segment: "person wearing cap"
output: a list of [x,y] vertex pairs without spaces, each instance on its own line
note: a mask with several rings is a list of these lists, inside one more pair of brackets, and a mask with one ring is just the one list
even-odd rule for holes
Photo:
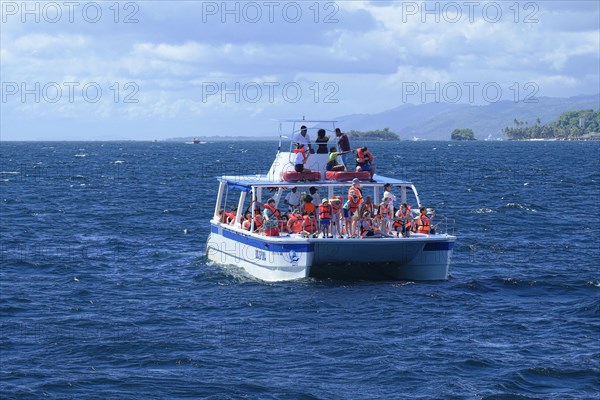
[[353,193],[343,206],[344,210],[345,225],[346,229],[346,233],[348,237],[357,237],[357,231],[358,223],[360,218],[359,211],[359,207],[362,201],[356,193]]
[[300,193],[298,192],[296,187],[292,187],[290,192],[285,196],[284,203],[289,206],[288,207],[288,211],[291,211],[290,212],[294,209],[299,207],[301,202],[301,200]]
[[335,128],[335,132],[337,139],[337,146],[339,150],[340,154],[340,158],[346,169],[348,168],[348,164],[347,157],[349,152],[351,152],[351,148],[349,140],[346,134],[342,132],[340,128]]
[[311,146],[311,140],[310,136],[307,131],[307,127],[303,124],[300,129],[300,132],[296,133],[293,137],[293,143],[298,143],[302,144],[306,147],[308,148],[310,154],[314,153],[314,152]]
[[349,188],[348,193],[348,198],[349,200],[353,198],[353,196],[357,196],[359,204],[363,202],[362,192],[360,188],[360,181],[357,177],[352,180],[352,186]]
[[322,237],[325,238],[329,237],[332,212],[332,207],[327,198],[324,198],[319,206],[319,210],[320,230],[323,235]]

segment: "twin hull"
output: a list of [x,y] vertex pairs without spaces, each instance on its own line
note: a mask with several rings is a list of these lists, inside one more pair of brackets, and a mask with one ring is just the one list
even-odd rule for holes
[[254,235],[219,224],[211,224],[211,234],[208,239],[206,254],[209,259],[220,264],[238,265],[246,270],[250,275],[266,281],[277,281],[299,279],[307,277],[371,278],[378,277],[385,279],[412,280],[447,280],[449,266],[455,237],[447,235],[414,235],[409,238],[339,239],[272,237]]

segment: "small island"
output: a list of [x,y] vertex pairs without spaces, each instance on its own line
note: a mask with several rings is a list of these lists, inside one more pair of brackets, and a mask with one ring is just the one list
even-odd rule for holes
[[540,118],[537,118],[535,124],[531,124],[527,121],[521,121],[514,119],[515,127],[506,127],[501,131],[507,136],[509,140],[600,140],[600,109],[596,110],[578,110],[563,112],[554,122],[544,125],[541,124]]
[[451,140],[476,140],[474,136],[474,131],[473,133],[472,129],[467,128],[463,128],[461,129],[454,129],[452,133],[451,134]]
[[393,141],[400,140],[399,135],[389,130],[389,128],[384,128],[383,130],[377,129],[378,130],[362,131],[358,131],[352,130],[347,132],[347,136],[351,139],[366,140],[389,141]]

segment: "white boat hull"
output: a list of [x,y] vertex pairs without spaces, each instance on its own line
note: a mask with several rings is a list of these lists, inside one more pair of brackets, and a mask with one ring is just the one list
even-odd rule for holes
[[414,235],[409,238],[339,239],[274,237],[254,235],[220,224],[212,224],[206,252],[208,259],[220,264],[240,266],[249,274],[259,279],[267,281],[279,281],[299,279],[311,276],[318,277],[351,278],[373,278],[426,281],[447,279],[455,237],[448,235]]

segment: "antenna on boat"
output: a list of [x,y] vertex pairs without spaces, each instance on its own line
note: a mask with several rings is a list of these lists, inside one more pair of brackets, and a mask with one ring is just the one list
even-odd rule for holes
[[278,153],[280,152],[282,140],[283,135],[282,134],[282,123],[283,122],[279,121],[279,142],[277,152]]

